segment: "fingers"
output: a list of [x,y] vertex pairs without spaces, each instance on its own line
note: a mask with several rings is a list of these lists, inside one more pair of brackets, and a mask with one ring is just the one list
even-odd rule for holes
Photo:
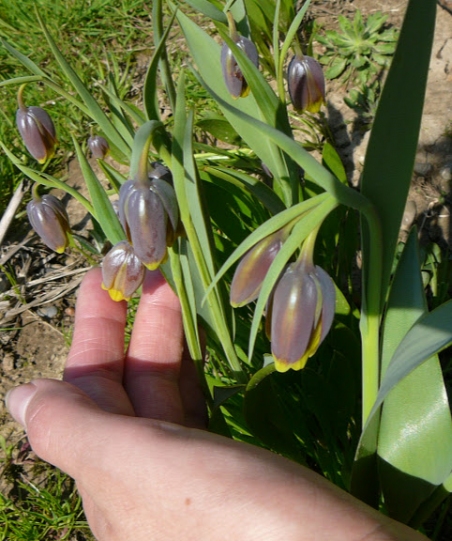
[[101,269],[97,268],[88,272],[81,285],[77,299],[74,335],[64,374],[64,380],[74,384],[88,394],[99,406],[107,411],[129,415],[134,415],[133,408],[122,386],[124,351],[124,331],[126,319],[126,303],[112,301],[107,292],[101,289],[102,274]]
[[183,346],[183,334],[181,310],[178,299],[159,271],[147,272],[143,287],[143,291],[136,317],[125,363],[124,385],[138,416],[164,420],[183,424],[184,416],[179,389],[179,377]]

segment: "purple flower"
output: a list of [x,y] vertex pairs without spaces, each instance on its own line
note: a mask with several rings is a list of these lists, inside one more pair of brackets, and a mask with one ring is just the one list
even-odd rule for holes
[[40,197],[35,193],[34,198],[27,204],[27,212],[30,223],[33,228],[47,246],[58,253],[63,253],[68,244],[68,233],[70,229],[68,216],[62,202],[54,196],[48,194]]
[[287,236],[287,231],[280,230],[266,237],[253,246],[244,256],[237,267],[232,280],[230,292],[230,301],[233,307],[240,307],[254,300],[258,297],[262,283],[273,261],[281,248],[284,241]]
[[[228,45],[224,42],[221,52],[221,60],[224,80],[229,91],[233,98],[246,97],[249,93],[249,87],[237,62],[231,50]],[[259,64],[258,53],[256,47],[252,41],[238,34],[236,30],[235,23],[230,12],[227,12],[230,29],[230,36],[239,49],[240,48],[253,63],[257,68]]]
[[41,164],[52,158],[55,153],[55,148],[57,141],[55,128],[52,120],[47,112],[42,108],[33,106],[27,107],[24,104],[22,99],[23,87],[19,88],[18,98],[19,108],[16,114],[16,124],[23,141],[27,149],[34,158]]
[[282,373],[290,369],[299,370],[304,368],[308,359],[315,353],[331,327],[335,310],[335,287],[333,281],[323,269],[308,263],[304,260],[289,265],[275,287],[271,298],[267,315],[269,325],[272,354],[275,360],[276,369]]
[[120,241],[108,252],[103,261],[102,268],[102,275],[103,277],[102,288],[108,292],[112,300],[116,301],[129,300],[132,295],[141,285],[143,281],[145,273],[145,268],[135,253],[133,247],[126,241]]
[[101,159],[105,158],[109,151],[109,145],[107,141],[104,137],[100,136],[93,136],[89,138],[87,143],[93,157],[97,159]]
[[291,60],[288,67],[287,76],[289,93],[294,109],[299,112],[308,111],[314,113],[318,112],[321,106],[325,101],[325,78],[321,66],[314,58],[304,55],[295,55]]

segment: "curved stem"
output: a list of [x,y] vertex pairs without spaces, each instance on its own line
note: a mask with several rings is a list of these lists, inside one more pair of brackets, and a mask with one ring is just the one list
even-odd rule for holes
[[158,121],[152,120],[143,124],[138,130],[135,135],[133,144],[130,169],[130,175],[131,179],[143,182],[148,180],[149,149],[156,130],[164,124]]
[[26,86],[26,84],[22,84],[19,88],[17,97],[18,105],[19,109],[24,110],[26,110],[27,109],[23,100],[23,93]]

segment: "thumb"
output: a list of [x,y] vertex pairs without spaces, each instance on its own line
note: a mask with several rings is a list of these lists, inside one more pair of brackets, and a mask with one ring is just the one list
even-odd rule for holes
[[9,391],[6,397],[6,405],[14,419],[26,429],[29,441],[34,451],[39,457],[64,471],[74,478],[78,478],[83,470],[83,459],[88,443],[93,453],[100,450],[100,443],[96,443],[96,438],[92,438],[92,434],[99,434],[99,429],[110,415],[101,409],[84,393],[73,385],[60,381],[48,379],[40,379],[15,388]]

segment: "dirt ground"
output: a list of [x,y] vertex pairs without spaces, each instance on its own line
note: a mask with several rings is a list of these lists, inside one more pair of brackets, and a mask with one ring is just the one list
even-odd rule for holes
[[[13,223],[9,236],[0,248],[0,267],[13,269],[18,282],[12,287],[5,273],[0,274],[0,350],[0,398],[11,387],[38,377],[60,378],[70,342],[77,288],[85,272],[83,258],[72,253],[60,255],[50,253],[30,231],[14,227]],[[450,184],[452,176],[452,8],[452,2],[441,0],[444,7],[438,6],[437,23],[423,120],[412,190],[404,223],[408,225],[415,220],[431,240],[450,245]],[[338,89],[336,83],[330,83],[327,96],[329,121],[352,182],[358,183],[368,137],[350,131],[356,114],[343,103],[343,89]],[[365,16],[374,11],[382,11],[389,14],[391,23],[400,26],[406,6],[406,0],[313,1],[312,8],[314,16],[326,26],[334,27],[338,13],[353,16],[355,9],[360,9]],[[0,435],[6,438],[11,445],[23,439],[23,431],[10,418],[0,400]],[[68,207],[72,225],[82,231],[87,227],[86,217],[72,201]],[[73,162],[69,166],[69,176],[71,184],[82,187],[83,182],[79,168]]]

